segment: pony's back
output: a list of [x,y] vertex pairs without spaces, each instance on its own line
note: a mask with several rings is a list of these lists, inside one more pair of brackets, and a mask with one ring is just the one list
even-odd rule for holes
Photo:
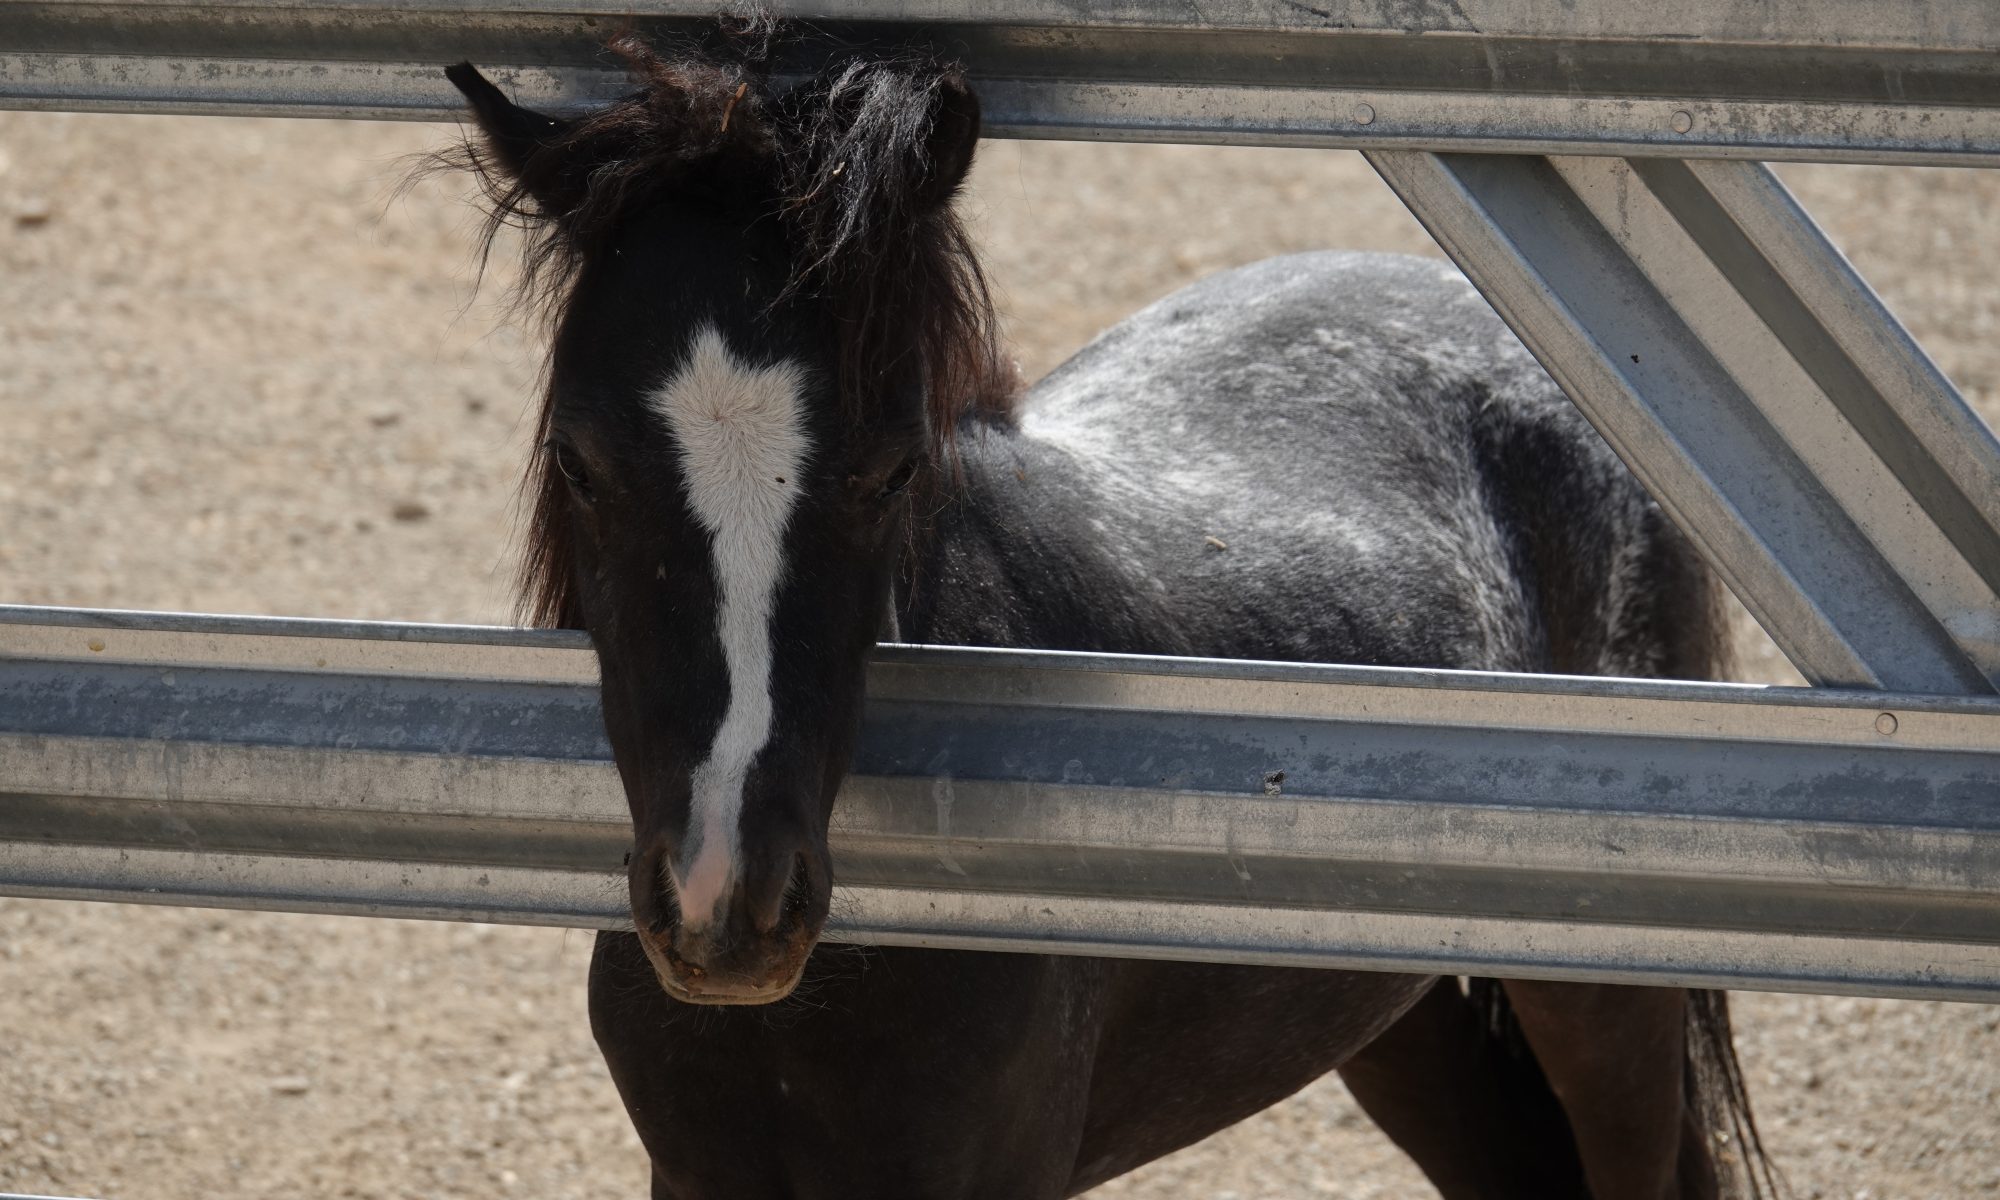
[[1208,278],[1115,325],[1032,389],[1021,409],[1019,435],[970,439],[972,506],[1007,528],[1088,601],[1036,630],[986,631],[1011,644],[1384,665],[1704,678],[1719,670],[1723,628],[1708,573],[1637,482],[1473,288],[1448,264],[1402,256],[1318,252],[1274,259]]

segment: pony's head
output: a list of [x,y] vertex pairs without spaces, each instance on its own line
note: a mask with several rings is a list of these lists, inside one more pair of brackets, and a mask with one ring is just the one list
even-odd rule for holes
[[605,723],[635,823],[629,894],[638,934],[668,993],[693,1003],[761,1003],[785,996],[796,983],[828,913],[831,884],[826,829],[860,721],[866,660],[892,609],[892,577],[917,493],[944,468],[953,429],[972,408],[999,400],[989,301],[951,202],[971,163],[978,131],[978,106],[956,69],[918,53],[853,57],[787,88],[768,69],[774,32],[768,25],[668,54],[630,36],[614,44],[643,86],[609,107],[567,120],[520,109],[468,64],[447,72],[470,103],[482,136],[463,157],[485,183],[493,221],[526,229],[528,295],[548,305],[554,339],[534,464],[525,598],[531,620],[588,630],[600,657]]

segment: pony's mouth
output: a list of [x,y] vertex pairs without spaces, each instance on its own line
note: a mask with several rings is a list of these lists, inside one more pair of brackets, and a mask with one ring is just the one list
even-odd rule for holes
[[642,929],[639,940],[661,986],[670,997],[683,1003],[705,1005],[761,1005],[783,1000],[793,992],[803,976],[815,937],[802,936],[803,928],[787,939],[776,957],[785,969],[754,974],[732,969],[718,969],[690,962],[674,950],[671,930],[663,935]]

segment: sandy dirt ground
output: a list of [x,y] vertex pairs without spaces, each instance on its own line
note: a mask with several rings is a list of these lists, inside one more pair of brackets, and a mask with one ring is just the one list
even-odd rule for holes
[[[392,201],[400,160],[449,136],[439,128],[330,123],[0,114],[0,601],[493,623],[509,615],[511,506],[538,343],[496,320],[496,289],[470,296],[470,214],[454,185],[430,184]],[[582,1002],[588,936],[541,930],[0,900],[0,1190],[176,1200],[301,1196],[570,1198],[643,1194],[644,1161],[588,1038]],[[1200,148],[989,144],[971,196],[1025,370],[1038,375],[1117,317],[1208,271],[1294,249],[1365,246],[1434,255],[1428,239],[1354,155]],[[1741,1048],[1771,1150],[1801,1196],[1881,1199],[2000,1196],[2000,1008],[1745,994],[1737,999]],[[1809,167],[1784,174],[1990,419],[2000,403],[2000,174]],[[1245,1124],[1101,1189],[1106,1198],[1423,1197],[1423,1181],[1330,1080]],[[1748,656],[1751,678],[1785,678],[1769,649]]]

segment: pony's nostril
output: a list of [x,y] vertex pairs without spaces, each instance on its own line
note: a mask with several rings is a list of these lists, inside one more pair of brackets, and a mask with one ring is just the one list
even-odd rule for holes
[[679,923],[678,896],[670,873],[667,869],[667,856],[663,847],[655,847],[640,852],[631,868],[631,898],[634,922],[641,932],[662,936]]

